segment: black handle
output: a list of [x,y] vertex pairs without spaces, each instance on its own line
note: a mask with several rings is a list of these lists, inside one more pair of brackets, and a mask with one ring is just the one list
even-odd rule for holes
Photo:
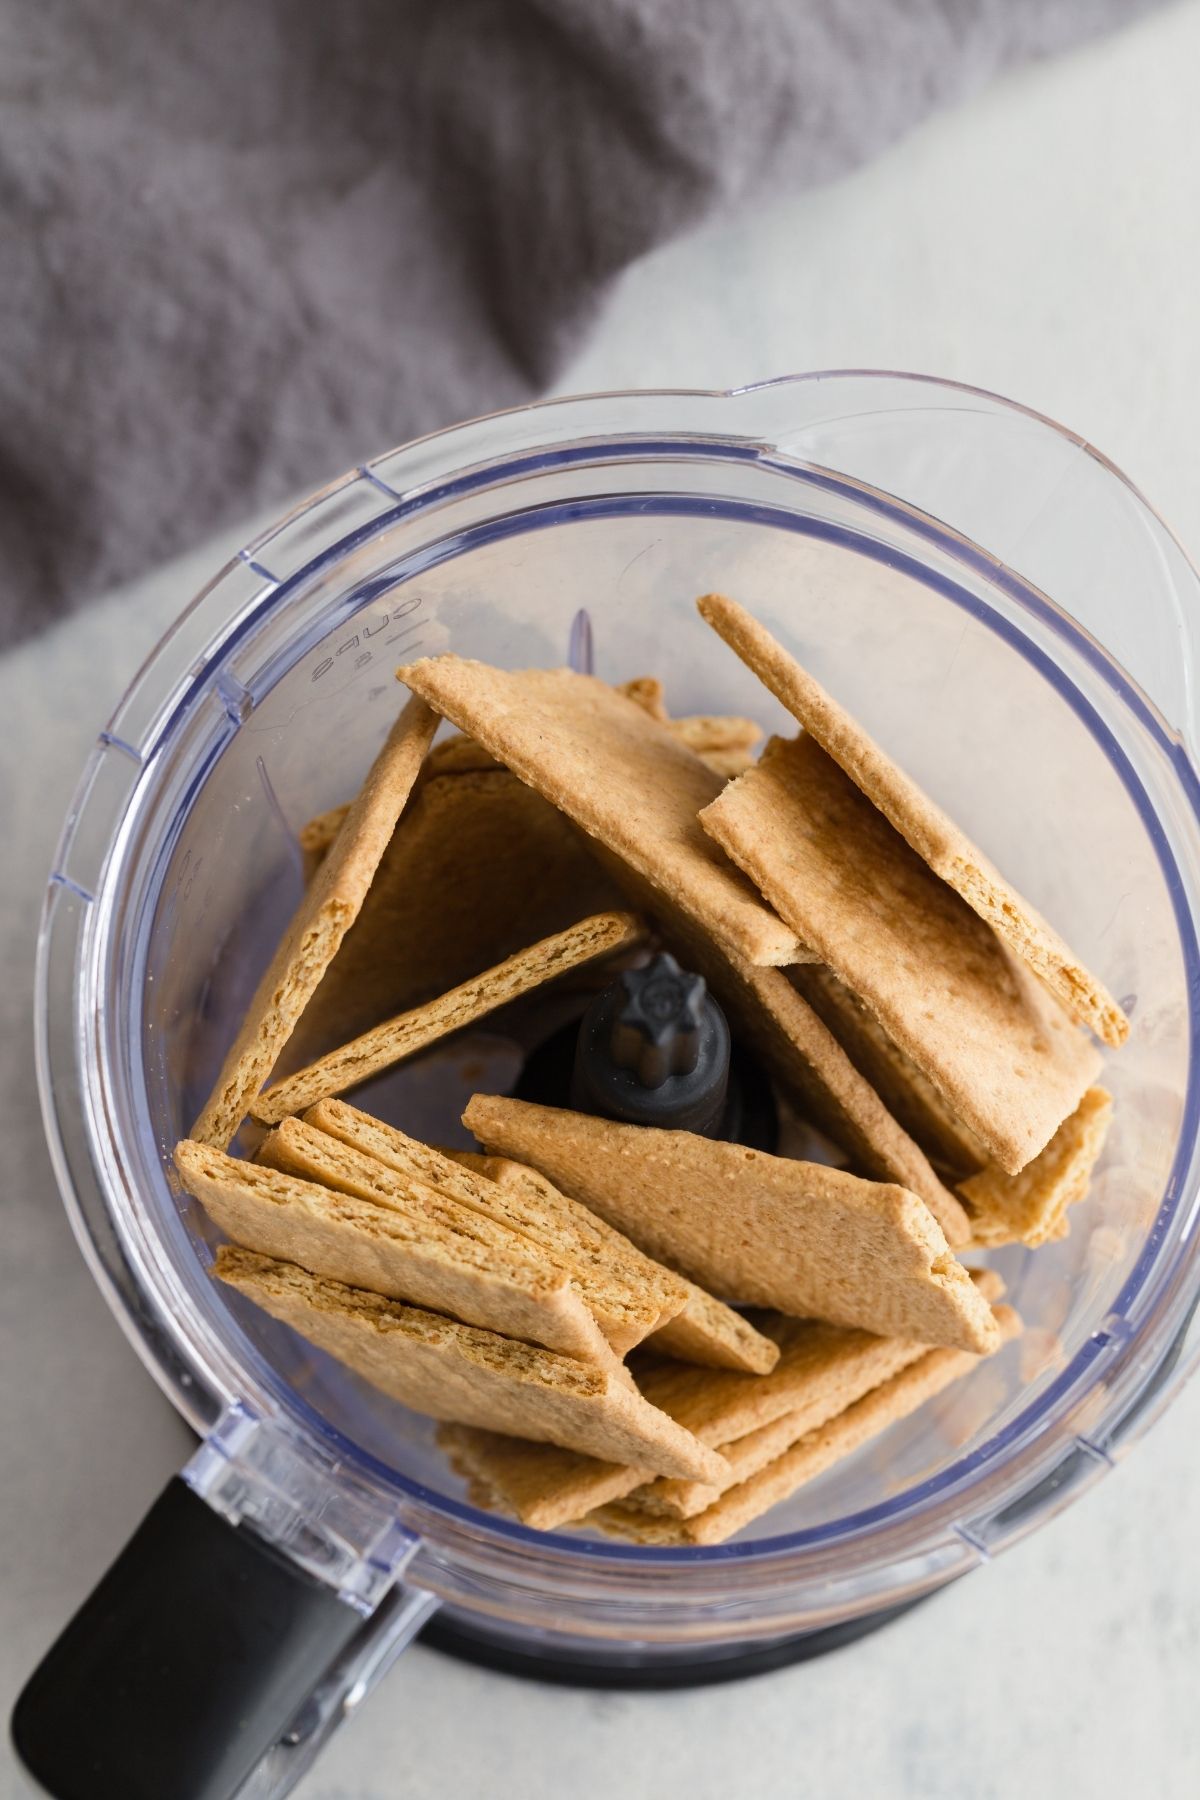
[[29,1772],[53,1800],[231,1800],[266,1753],[287,1731],[329,1667],[364,1624],[361,1615],[247,1528],[225,1522],[177,1476],[169,1483],[130,1541],[40,1664],[17,1701],[12,1720],[13,1745]]

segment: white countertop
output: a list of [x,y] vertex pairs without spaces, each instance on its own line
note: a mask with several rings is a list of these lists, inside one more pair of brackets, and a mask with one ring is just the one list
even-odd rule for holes
[[[1194,554],[1200,552],[1200,332],[1200,120],[1196,107],[1200,6],[1192,2],[1063,61],[1020,74],[957,114],[934,121],[871,168],[809,198],[780,200],[655,255],[623,282],[595,339],[562,384],[563,391],[631,385],[722,387],[802,368],[854,365],[920,369],[987,385],[1050,413],[1099,444],[1148,492]],[[830,1658],[733,1687],[651,1696],[588,1693],[521,1684],[412,1649],[299,1791],[303,1800],[475,1800],[518,1793],[530,1800],[742,1799],[1037,1800],[1062,1793],[1135,1792],[1163,1800],[1190,1800],[1200,1789],[1200,1557],[1194,1516],[1200,1477],[1200,1388],[1191,1389],[1125,1465],[1052,1526],[882,1634]],[[188,1437],[129,1350],[80,1261],[58,1202],[36,1114],[29,1021],[34,921],[59,822],[92,735],[145,651],[225,550],[213,545],[0,661],[0,747],[8,856],[0,860],[0,1140],[5,1150],[4,1254],[0,1262],[0,1700],[7,1712],[19,1683],[188,1451]],[[0,1796],[20,1793],[8,1748],[0,1750]]]

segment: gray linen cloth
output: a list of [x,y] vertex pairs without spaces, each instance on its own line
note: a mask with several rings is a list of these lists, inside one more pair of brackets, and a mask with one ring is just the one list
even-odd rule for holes
[[335,0],[0,0],[0,642],[16,638],[227,521],[248,515],[415,434],[533,395],[552,381],[615,274],[649,248],[767,185],[819,183],[870,156],[936,106],[961,98],[1022,58],[1049,53],[1147,9],[1153,0]]

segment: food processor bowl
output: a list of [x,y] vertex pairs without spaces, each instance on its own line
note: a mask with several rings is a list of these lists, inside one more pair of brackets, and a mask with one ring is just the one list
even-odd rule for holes
[[[713,1679],[842,1641],[971,1570],[1069,1505],[1124,1456],[1197,1362],[1197,1085],[1192,1053],[1199,972],[1200,848],[1193,665],[1200,585],[1182,550],[1139,493],[1089,445],[1036,414],[979,390],[910,375],[845,372],[795,377],[732,393],[630,393],[553,401],[465,424],[377,458],[323,490],[243,550],[181,615],[100,735],[68,819],[48,891],[41,938],[38,1055],[48,1132],[65,1201],[95,1275],[145,1363],[203,1443],[111,1576],[106,1618],[177,1607],[171,1561],[209,1556],[214,1528],[251,1560],[244,1580],[304,1597],[231,1656],[255,1695],[232,1753],[160,1789],[206,1800],[282,1794],[418,1628],[500,1665],[596,1681]],[[299,827],[353,794],[399,705],[396,665],[445,650],[512,667],[569,662],[611,680],[660,674],[673,713],[731,711],[794,730],[779,707],[694,612],[695,596],[716,588],[746,603],[960,822],[1104,979],[1131,1014],[1131,1040],[1103,1072],[1117,1109],[1091,1196],[1062,1243],[994,1255],[1027,1328],[1021,1340],[719,1548],[643,1550],[578,1530],[543,1535],[473,1507],[436,1447],[433,1428],[210,1278],[217,1233],[171,1168],[302,886]],[[383,1101],[396,1124],[444,1142],[472,1088],[452,1054],[390,1076]],[[104,1634],[86,1606],[17,1725],[23,1755]],[[210,1584],[188,1600],[193,1636],[228,1634],[229,1601]],[[181,1760],[197,1715],[176,1694],[164,1759]],[[510,1084],[503,1041],[481,1032],[470,1060]],[[139,1538],[152,1526],[160,1557],[152,1584]]]

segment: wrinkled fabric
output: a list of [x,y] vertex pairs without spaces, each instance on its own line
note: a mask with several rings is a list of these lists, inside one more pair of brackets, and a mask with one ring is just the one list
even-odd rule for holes
[[13,640],[224,523],[255,512],[416,434],[535,395],[553,381],[616,274],[641,253],[765,188],[822,182],[876,153],[935,107],[962,98],[1019,60],[1050,53],[1150,8],[1151,0],[438,0],[122,0],[0,0],[0,345],[0,641]]

